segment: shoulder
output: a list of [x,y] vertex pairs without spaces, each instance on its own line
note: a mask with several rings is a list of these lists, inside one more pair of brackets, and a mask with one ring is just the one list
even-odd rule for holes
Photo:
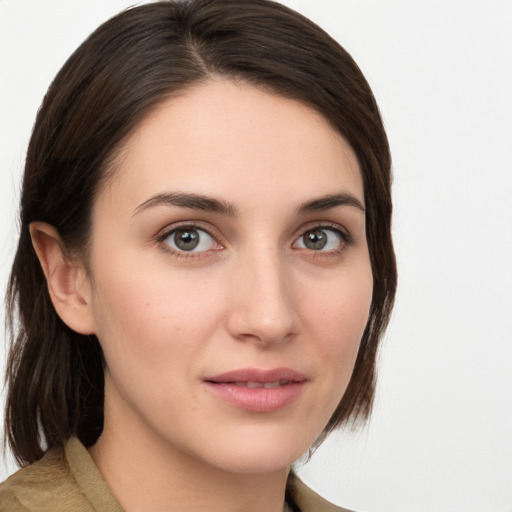
[[294,476],[291,482],[291,486],[290,490],[295,501],[300,509],[301,512],[351,512],[350,510],[336,506],[322,497],[303,483],[298,477]]
[[88,512],[93,510],[83,499],[69,468],[63,449],[51,449],[37,462],[19,470],[0,485],[0,512],[30,512],[61,511]]

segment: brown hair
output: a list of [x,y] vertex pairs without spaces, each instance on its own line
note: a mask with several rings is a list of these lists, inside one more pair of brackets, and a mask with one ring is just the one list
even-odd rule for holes
[[387,139],[375,100],[363,75],[348,53],[319,27],[292,10],[270,0],[193,0],[155,2],[124,11],[98,28],[71,56],[50,86],[38,113],[27,153],[21,201],[22,226],[7,293],[9,326],[12,340],[7,373],[8,390],[5,425],[8,443],[20,464],[38,460],[46,448],[62,445],[71,435],[77,435],[85,445],[92,445],[101,433],[103,421],[103,364],[101,348],[95,336],[83,336],[71,330],[60,320],[51,303],[44,276],[31,242],[28,226],[31,221],[44,221],[56,227],[68,252],[86,256],[91,225],[91,210],[94,199],[123,140],[158,103],[193,84],[217,75],[238,80],[308,104],[325,116],[354,149],[360,164],[364,184],[368,243],[373,275],[373,297],[369,319],[348,389],[322,435],[342,424],[368,417],[375,389],[377,345],[389,318],[396,288],[396,268],[391,236],[390,154]]

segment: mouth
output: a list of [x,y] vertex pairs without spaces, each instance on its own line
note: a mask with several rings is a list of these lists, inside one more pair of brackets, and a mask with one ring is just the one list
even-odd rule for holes
[[287,380],[280,380],[272,382],[259,382],[255,381],[239,382],[230,382],[234,385],[240,387],[245,387],[253,389],[259,388],[272,389],[277,388],[284,385],[286,385],[291,382]]
[[254,412],[273,412],[287,407],[299,398],[307,381],[306,375],[288,368],[278,368],[270,370],[264,370],[248,368],[237,370],[206,378],[204,382],[207,389],[223,401],[236,408]]

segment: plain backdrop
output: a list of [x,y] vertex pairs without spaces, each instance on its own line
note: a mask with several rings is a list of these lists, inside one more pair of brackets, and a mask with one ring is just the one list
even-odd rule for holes
[[[395,237],[400,279],[396,308],[380,354],[380,379],[374,415],[367,428],[354,434],[342,432],[330,438],[298,472],[305,481],[333,502],[361,512],[512,512],[512,0],[289,0],[284,2],[319,23],[351,53],[369,80],[379,103],[388,132],[394,161]],[[102,21],[132,4],[129,0],[0,0],[0,283],[5,285],[17,235],[16,212],[24,155],[35,113],[50,81],[73,50]],[[0,467],[1,480],[15,468],[10,457]]]

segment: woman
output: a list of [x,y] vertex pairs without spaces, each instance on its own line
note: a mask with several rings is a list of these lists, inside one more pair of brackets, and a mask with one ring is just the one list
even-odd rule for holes
[[127,10],[98,28],[65,64],[48,91],[37,118],[28,151],[21,202],[21,232],[9,288],[9,318],[17,330],[9,361],[6,430],[11,449],[24,468],[1,485],[0,510],[187,510],[308,511],[339,510],[306,488],[290,471],[291,464],[335,428],[368,417],[374,392],[376,350],[391,310],[397,277],[391,240],[390,156],[386,137],[372,91],[350,56],[322,30],[290,9],[270,1],[194,0],[187,2],[158,2]]

